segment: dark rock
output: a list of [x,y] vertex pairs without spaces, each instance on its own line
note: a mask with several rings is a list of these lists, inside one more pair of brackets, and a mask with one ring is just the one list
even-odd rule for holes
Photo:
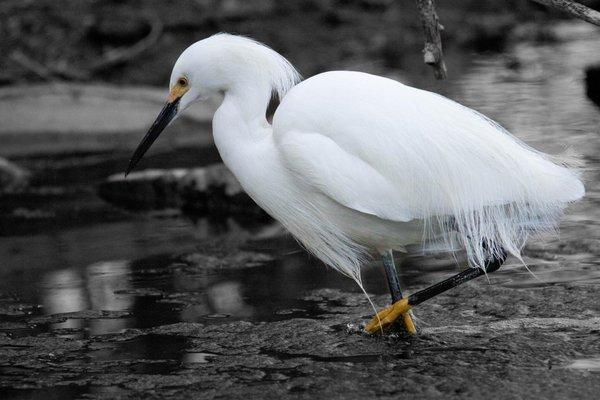
[[586,68],[585,74],[586,94],[596,105],[600,106],[600,64],[598,65],[593,65]]
[[121,174],[113,175],[100,185],[99,194],[103,199],[116,205],[135,210],[162,209],[166,208],[179,207],[187,212],[195,214],[205,214],[210,213],[214,215],[245,214],[260,215],[265,214],[250,198],[243,190],[235,178],[223,164],[215,164],[203,168],[163,170],[148,170],[132,173],[126,178]]
[[116,174],[109,177],[105,182],[100,185],[99,194],[103,199],[116,205],[131,209],[141,210],[156,209],[160,209],[172,207],[179,207],[181,204],[181,198],[179,194],[178,187],[179,182],[188,171],[183,169],[176,169],[174,170],[147,170],[131,173],[127,178],[122,174]]
[[182,201],[182,208],[187,211],[205,213],[209,212],[215,214],[243,214],[247,213],[256,214],[263,214],[264,213],[244,191],[236,179],[226,167],[222,164],[215,164],[207,167],[190,170],[181,180],[179,186],[179,191]]
[[17,191],[26,187],[28,184],[30,176],[29,172],[21,168],[5,159],[0,158],[0,193]]

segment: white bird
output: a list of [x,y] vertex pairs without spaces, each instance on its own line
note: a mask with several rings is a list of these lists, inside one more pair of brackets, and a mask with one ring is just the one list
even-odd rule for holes
[[[372,252],[382,254],[394,304],[378,314],[367,326],[369,333],[388,327],[401,317],[408,332],[416,332],[409,311],[411,307],[443,291],[500,267],[508,253],[520,259],[521,250],[530,235],[555,229],[566,205],[584,196],[584,187],[577,172],[560,160],[530,148],[489,118],[440,95],[408,86],[393,80],[360,72],[340,71],[321,73],[300,83],[297,71],[284,57],[266,46],[248,38],[226,34],[217,34],[193,44],[182,53],[172,71],[168,102],[134,153],[127,172],[133,168],[160,133],[174,118],[193,103],[222,93],[224,98],[213,119],[214,141],[223,161],[258,205],[276,219],[311,252],[328,265],[353,279],[362,287],[360,267]],[[391,254],[415,243],[436,244],[437,249],[461,247],[466,250],[470,268],[432,287],[403,299]],[[281,99],[270,125],[266,118],[266,111],[273,92]]]

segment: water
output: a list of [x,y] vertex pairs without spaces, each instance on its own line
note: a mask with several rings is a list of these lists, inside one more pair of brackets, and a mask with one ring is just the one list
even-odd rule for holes
[[[16,337],[47,335],[78,340],[122,334],[126,337],[80,350],[89,363],[127,362],[114,366],[135,373],[174,374],[192,364],[209,363],[219,355],[195,349],[189,338],[152,334],[127,340],[127,332],[181,322],[200,322],[210,325],[235,321],[270,322],[298,318],[320,318],[337,305],[309,294],[318,288],[332,288],[358,293],[354,284],[306,255],[275,223],[245,224],[232,218],[194,220],[180,215],[125,214],[114,210],[107,211],[88,189],[75,189],[66,203],[65,194],[57,194],[57,203],[72,205],[85,200],[88,207],[100,210],[84,222],[32,224],[15,229],[20,235],[0,238],[0,332]],[[417,76],[411,78],[415,83],[431,87],[500,121],[506,128],[536,148],[555,153],[572,146],[585,160],[586,198],[569,209],[558,238],[528,244],[524,256],[535,278],[514,260],[490,278],[493,283],[510,289],[530,290],[555,285],[598,285],[600,281],[600,227],[599,188],[600,112],[585,96],[582,73],[587,65],[600,62],[598,30],[586,24],[570,23],[555,27],[559,41],[550,43],[520,43],[503,55],[474,55],[466,71],[451,71],[451,78],[443,83],[424,82]],[[403,259],[402,278],[409,291],[432,282],[455,270],[451,259],[415,256]],[[118,386],[63,386],[52,390],[60,398],[74,398],[86,393],[120,393]],[[598,355],[588,354],[564,363],[566,369],[598,371]],[[369,293],[386,293],[383,271],[371,268],[364,273]],[[4,390],[7,397],[41,398],[46,392],[31,388],[27,391]],[[335,357],[331,360],[342,362],[381,361],[380,354]],[[115,222],[100,222],[107,212]]]

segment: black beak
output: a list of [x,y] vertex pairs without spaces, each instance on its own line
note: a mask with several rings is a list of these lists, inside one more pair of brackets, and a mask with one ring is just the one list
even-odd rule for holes
[[173,119],[177,114],[180,97],[174,100],[174,101],[166,103],[156,119],[136,149],[129,163],[129,165],[125,173],[125,177],[131,172],[146,152],[164,129]]

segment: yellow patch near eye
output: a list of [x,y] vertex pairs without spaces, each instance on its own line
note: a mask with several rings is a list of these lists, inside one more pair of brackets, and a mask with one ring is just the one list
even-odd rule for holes
[[186,78],[182,77],[178,79],[176,84],[175,84],[171,90],[169,95],[168,102],[171,103],[175,101],[179,98],[183,96],[189,89],[189,84]]

